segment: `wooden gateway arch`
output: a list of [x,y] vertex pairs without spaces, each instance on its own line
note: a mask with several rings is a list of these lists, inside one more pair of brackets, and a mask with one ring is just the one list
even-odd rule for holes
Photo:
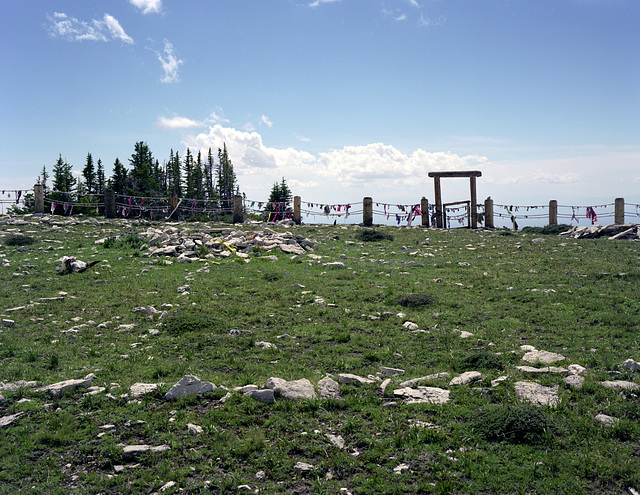
[[440,178],[450,178],[461,177],[470,179],[470,188],[471,224],[471,228],[477,228],[477,201],[476,178],[482,175],[481,171],[447,171],[445,172],[429,172],[428,176],[434,178],[435,199],[436,217],[436,226],[440,228],[445,227],[445,208],[448,204],[443,205],[441,191]]

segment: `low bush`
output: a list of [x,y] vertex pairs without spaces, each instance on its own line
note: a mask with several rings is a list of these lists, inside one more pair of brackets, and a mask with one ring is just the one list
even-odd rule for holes
[[514,404],[489,405],[478,413],[474,419],[474,427],[476,432],[489,441],[506,442],[514,444],[543,444],[558,432],[558,428],[553,419],[549,417],[540,409],[530,404]]

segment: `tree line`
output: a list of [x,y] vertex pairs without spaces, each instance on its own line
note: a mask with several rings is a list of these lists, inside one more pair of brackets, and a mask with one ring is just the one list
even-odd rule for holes
[[[217,202],[222,209],[229,209],[233,203],[233,196],[239,193],[239,186],[225,143],[215,157],[210,147],[205,158],[200,150],[195,157],[188,147],[183,158],[171,148],[169,159],[161,164],[144,141],[135,142],[134,151],[129,160],[129,169],[116,157],[111,176],[106,177],[103,163],[99,158],[95,163],[92,154],[88,152],[85,164],[80,176],[74,177],[72,171],[73,167],[63,159],[61,153],[53,168],[50,176],[44,165],[37,179],[37,184],[42,184],[48,196],[57,201],[75,201],[93,194],[102,195],[107,188],[123,195],[148,197],[153,196],[167,196],[175,193],[181,197],[197,200],[207,200]],[[49,191],[47,181],[52,178],[52,187]]]

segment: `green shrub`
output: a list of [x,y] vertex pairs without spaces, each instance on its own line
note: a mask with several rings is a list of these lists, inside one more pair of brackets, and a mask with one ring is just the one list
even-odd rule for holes
[[456,371],[470,371],[493,369],[501,370],[505,367],[501,357],[493,353],[485,351],[479,351],[463,356],[455,365]]
[[437,297],[427,294],[406,294],[400,296],[396,298],[395,303],[403,307],[416,308],[424,307],[434,305],[437,301]]
[[365,229],[357,232],[355,237],[359,240],[365,242],[371,242],[382,241],[386,240],[393,241],[394,238],[393,235],[373,229]]
[[553,419],[549,417],[540,409],[530,404],[523,403],[515,405],[509,404],[489,405],[478,413],[473,420],[476,432],[489,441],[502,441],[514,444],[543,444],[552,436],[556,434],[558,429]]
[[166,325],[166,331],[171,334],[178,335],[186,333],[197,332],[214,331],[224,327],[215,315],[207,313],[198,313],[194,314],[182,314],[170,316],[167,320]]
[[557,235],[561,233],[572,229],[572,225],[562,224],[557,225],[550,225],[543,227],[524,227],[522,230],[523,233],[533,234],[552,235]]
[[7,246],[22,246],[34,244],[37,241],[32,237],[20,234],[11,234],[4,239],[4,244]]

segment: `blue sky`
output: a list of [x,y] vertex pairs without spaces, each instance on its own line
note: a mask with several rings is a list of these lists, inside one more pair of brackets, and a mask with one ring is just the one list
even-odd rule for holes
[[[433,183],[426,173],[439,170],[482,170],[478,185],[479,200],[490,195],[499,204],[542,205],[555,198],[562,204],[588,205],[611,203],[616,196],[640,204],[640,0],[194,0],[117,0],[103,1],[3,0],[0,6],[0,189],[31,189],[44,164],[50,172],[60,153],[79,173],[89,153],[102,160],[109,176],[116,157],[127,165],[136,141],[145,141],[162,164],[171,151],[218,149],[225,141],[242,189],[250,199],[266,201],[272,184],[284,177],[303,201],[330,203],[356,202],[368,195],[381,202],[411,204],[425,196],[433,201]],[[445,201],[468,199],[468,181],[458,179],[442,182]]]

